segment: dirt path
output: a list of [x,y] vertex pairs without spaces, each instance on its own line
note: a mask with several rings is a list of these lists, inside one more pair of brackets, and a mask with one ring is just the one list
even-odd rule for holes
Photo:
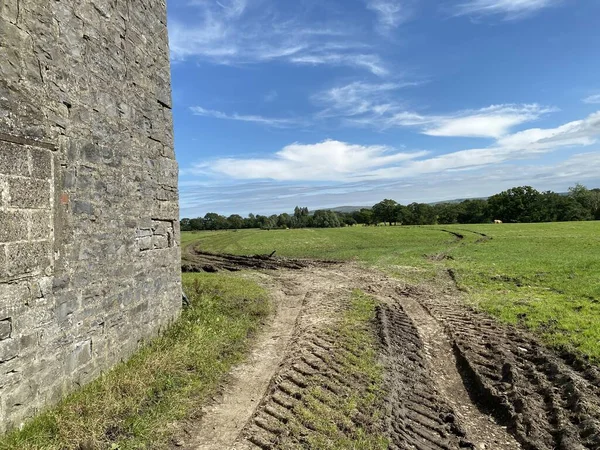
[[[185,447],[191,449],[268,449],[307,448],[306,441],[291,440],[288,431],[291,423],[302,423],[293,417],[296,403],[303,402],[311,383],[318,383],[334,396],[347,396],[351,392],[362,392],[361,380],[347,380],[339,369],[339,355],[350,351],[326,330],[347,306],[352,290],[360,289],[380,301],[376,325],[381,343],[381,360],[386,370],[386,401],[383,428],[392,449],[455,449],[464,448],[498,450],[520,449],[569,450],[600,449],[600,376],[597,368],[569,359],[565,360],[544,347],[531,337],[511,327],[500,325],[488,317],[464,307],[451,283],[444,287],[413,287],[352,264],[328,265],[265,272],[259,277],[272,293],[278,306],[274,320],[261,335],[249,360],[235,370],[222,398],[207,410]],[[353,431],[350,423],[340,427],[340,433]],[[320,431],[308,428],[299,435],[311,435]],[[353,422],[369,421],[358,413]]]
[[230,448],[254,412],[264,395],[272,377],[276,374],[296,329],[298,319],[308,292],[307,286],[282,286],[273,280],[266,279],[262,281],[270,290],[276,309],[273,319],[257,337],[254,348],[247,361],[235,368],[231,374],[229,385],[217,402],[206,409],[205,414],[186,447],[202,450],[221,449]]

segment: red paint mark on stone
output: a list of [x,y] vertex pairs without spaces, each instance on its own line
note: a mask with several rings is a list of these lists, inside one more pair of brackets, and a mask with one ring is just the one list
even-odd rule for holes
[[69,202],[69,194],[65,193],[63,193],[60,198],[61,205],[62,204],[68,204]]

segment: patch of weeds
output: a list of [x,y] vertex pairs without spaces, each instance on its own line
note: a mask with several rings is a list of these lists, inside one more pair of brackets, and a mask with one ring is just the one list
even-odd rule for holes
[[0,450],[33,450],[158,449],[169,448],[171,438],[185,419],[197,415],[208,396],[212,394],[233,365],[242,359],[248,347],[250,337],[271,310],[266,292],[253,282],[236,276],[216,274],[183,274],[184,288],[191,304],[165,333],[143,347],[128,361],[107,372],[94,382],[73,393],[58,405],[29,422],[22,430],[13,432],[0,439]]

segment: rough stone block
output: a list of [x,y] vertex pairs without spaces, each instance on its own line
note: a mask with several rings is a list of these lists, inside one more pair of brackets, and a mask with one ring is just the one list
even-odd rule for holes
[[30,212],[30,219],[29,223],[30,237],[31,240],[47,240],[51,239],[52,235],[52,213],[49,211],[41,210]]
[[20,276],[44,273],[51,265],[51,244],[47,241],[34,242],[11,244],[7,244],[7,272],[9,277],[16,277]]
[[51,152],[48,150],[35,148],[31,148],[30,150],[32,161],[32,171],[31,176],[38,179],[51,179],[52,175]]
[[88,362],[92,359],[92,344],[91,340],[87,340],[82,342],[77,343],[71,353],[68,357],[66,367],[67,371],[67,375],[71,374],[78,368],[82,366]]
[[13,175],[28,176],[29,170],[27,150],[22,146],[0,140],[0,173],[3,174]]
[[168,236],[164,235],[154,235],[152,239],[152,248],[155,249],[164,249],[169,247],[169,240]]
[[51,195],[50,182],[43,180],[19,178],[8,179],[8,184],[11,207],[31,209],[49,209],[51,202]]
[[75,312],[79,309],[79,300],[77,294],[73,292],[71,292],[62,296],[60,303],[57,304],[55,311],[56,318],[60,322],[64,321],[67,317]]
[[5,340],[10,338],[12,333],[12,319],[10,318],[6,318],[8,319],[0,320],[0,341]]
[[20,346],[18,340],[9,338],[5,340],[0,341],[0,363],[4,363],[18,357]]
[[26,214],[20,211],[0,211],[0,243],[23,241],[27,239],[28,233],[28,222]]
[[140,251],[144,251],[149,250],[152,248],[152,236],[146,236],[138,239],[138,243]]
[[78,200],[73,202],[72,210],[73,214],[74,214],[81,215],[79,214],[93,215],[94,213],[94,208],[93,206],[90,202]]

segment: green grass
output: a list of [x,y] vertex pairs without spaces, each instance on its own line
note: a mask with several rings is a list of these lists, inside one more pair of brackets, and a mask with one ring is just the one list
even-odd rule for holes
[[[433,274],[451,267],[455,271],[459,285],[465,290],[468,301],[506,322],[525,326],[535,331],[551,346],[565,347],[600,362],[600,250],[600,222],[571,222],[542,224],[462,225],[412,227],[356,227],[337,229],[280,230],[276,231],[245,230],[236,232],[197,233],[189,242],[196,242],[203,250],[238,254],[269,253],[275,249],[280,256],[323,258],[346,260],[353,259],[382,269],[409,282],[430,282]],[[443,253],[453,258],[435,261],[427,256]],[[464,239],[459,241],[442,229],[464,234]],[[487,234],[492,239],[477,243],[481,236],[468,230]]]
[[[388,442],[377,425],[381,421],[383,412],[383,367],[377,361],[377,340],[373,325],[377,302],[360,291],[354,291],[351,300],[351,305],[338,324],[328,331],[331,337],[346,349],[336,355],[336,361],[341,374],[348,380],[361,380],[361,385],[347,395],[334,395],[317,381],[312,381],[307,391],[303,396],[303,401],[296,404],[293,418],[289,423],[290,439],[303,442],[302,448],[325,450],[383,450],[388,448]],[[358,426],[350,419],[358,410],[372,422]],[[306,434],[308,428],[311,432]]]
[[127,362],[119,365],[94,382],[71,395],[56,407],[35,418],[21,430],[0,438],[0,450],[29,449],[60,450],[67,449],[154,449],[169,448],[169,439],[177,429],[177,423],[198,413],[199,409],[208,396],[213,393],[233,365],[241,360],[248,347],[250,337],[271,309],[266,292],[252,282],[239,277],[207,274],[183,274],[184,288],[192,305],[182,313],[182,317],[163,335],[142,348]]
[[550,345],[576,350],[600,362],[600,222],[573,223],[464,226],[460,227],[489,234],[493,239],[482,244],[458,246],[449,251],[455,259],[447,263],[454,268],[460,285],[468,290],[470,300],[492,314],[509,323],[524,325],[538,332]]

